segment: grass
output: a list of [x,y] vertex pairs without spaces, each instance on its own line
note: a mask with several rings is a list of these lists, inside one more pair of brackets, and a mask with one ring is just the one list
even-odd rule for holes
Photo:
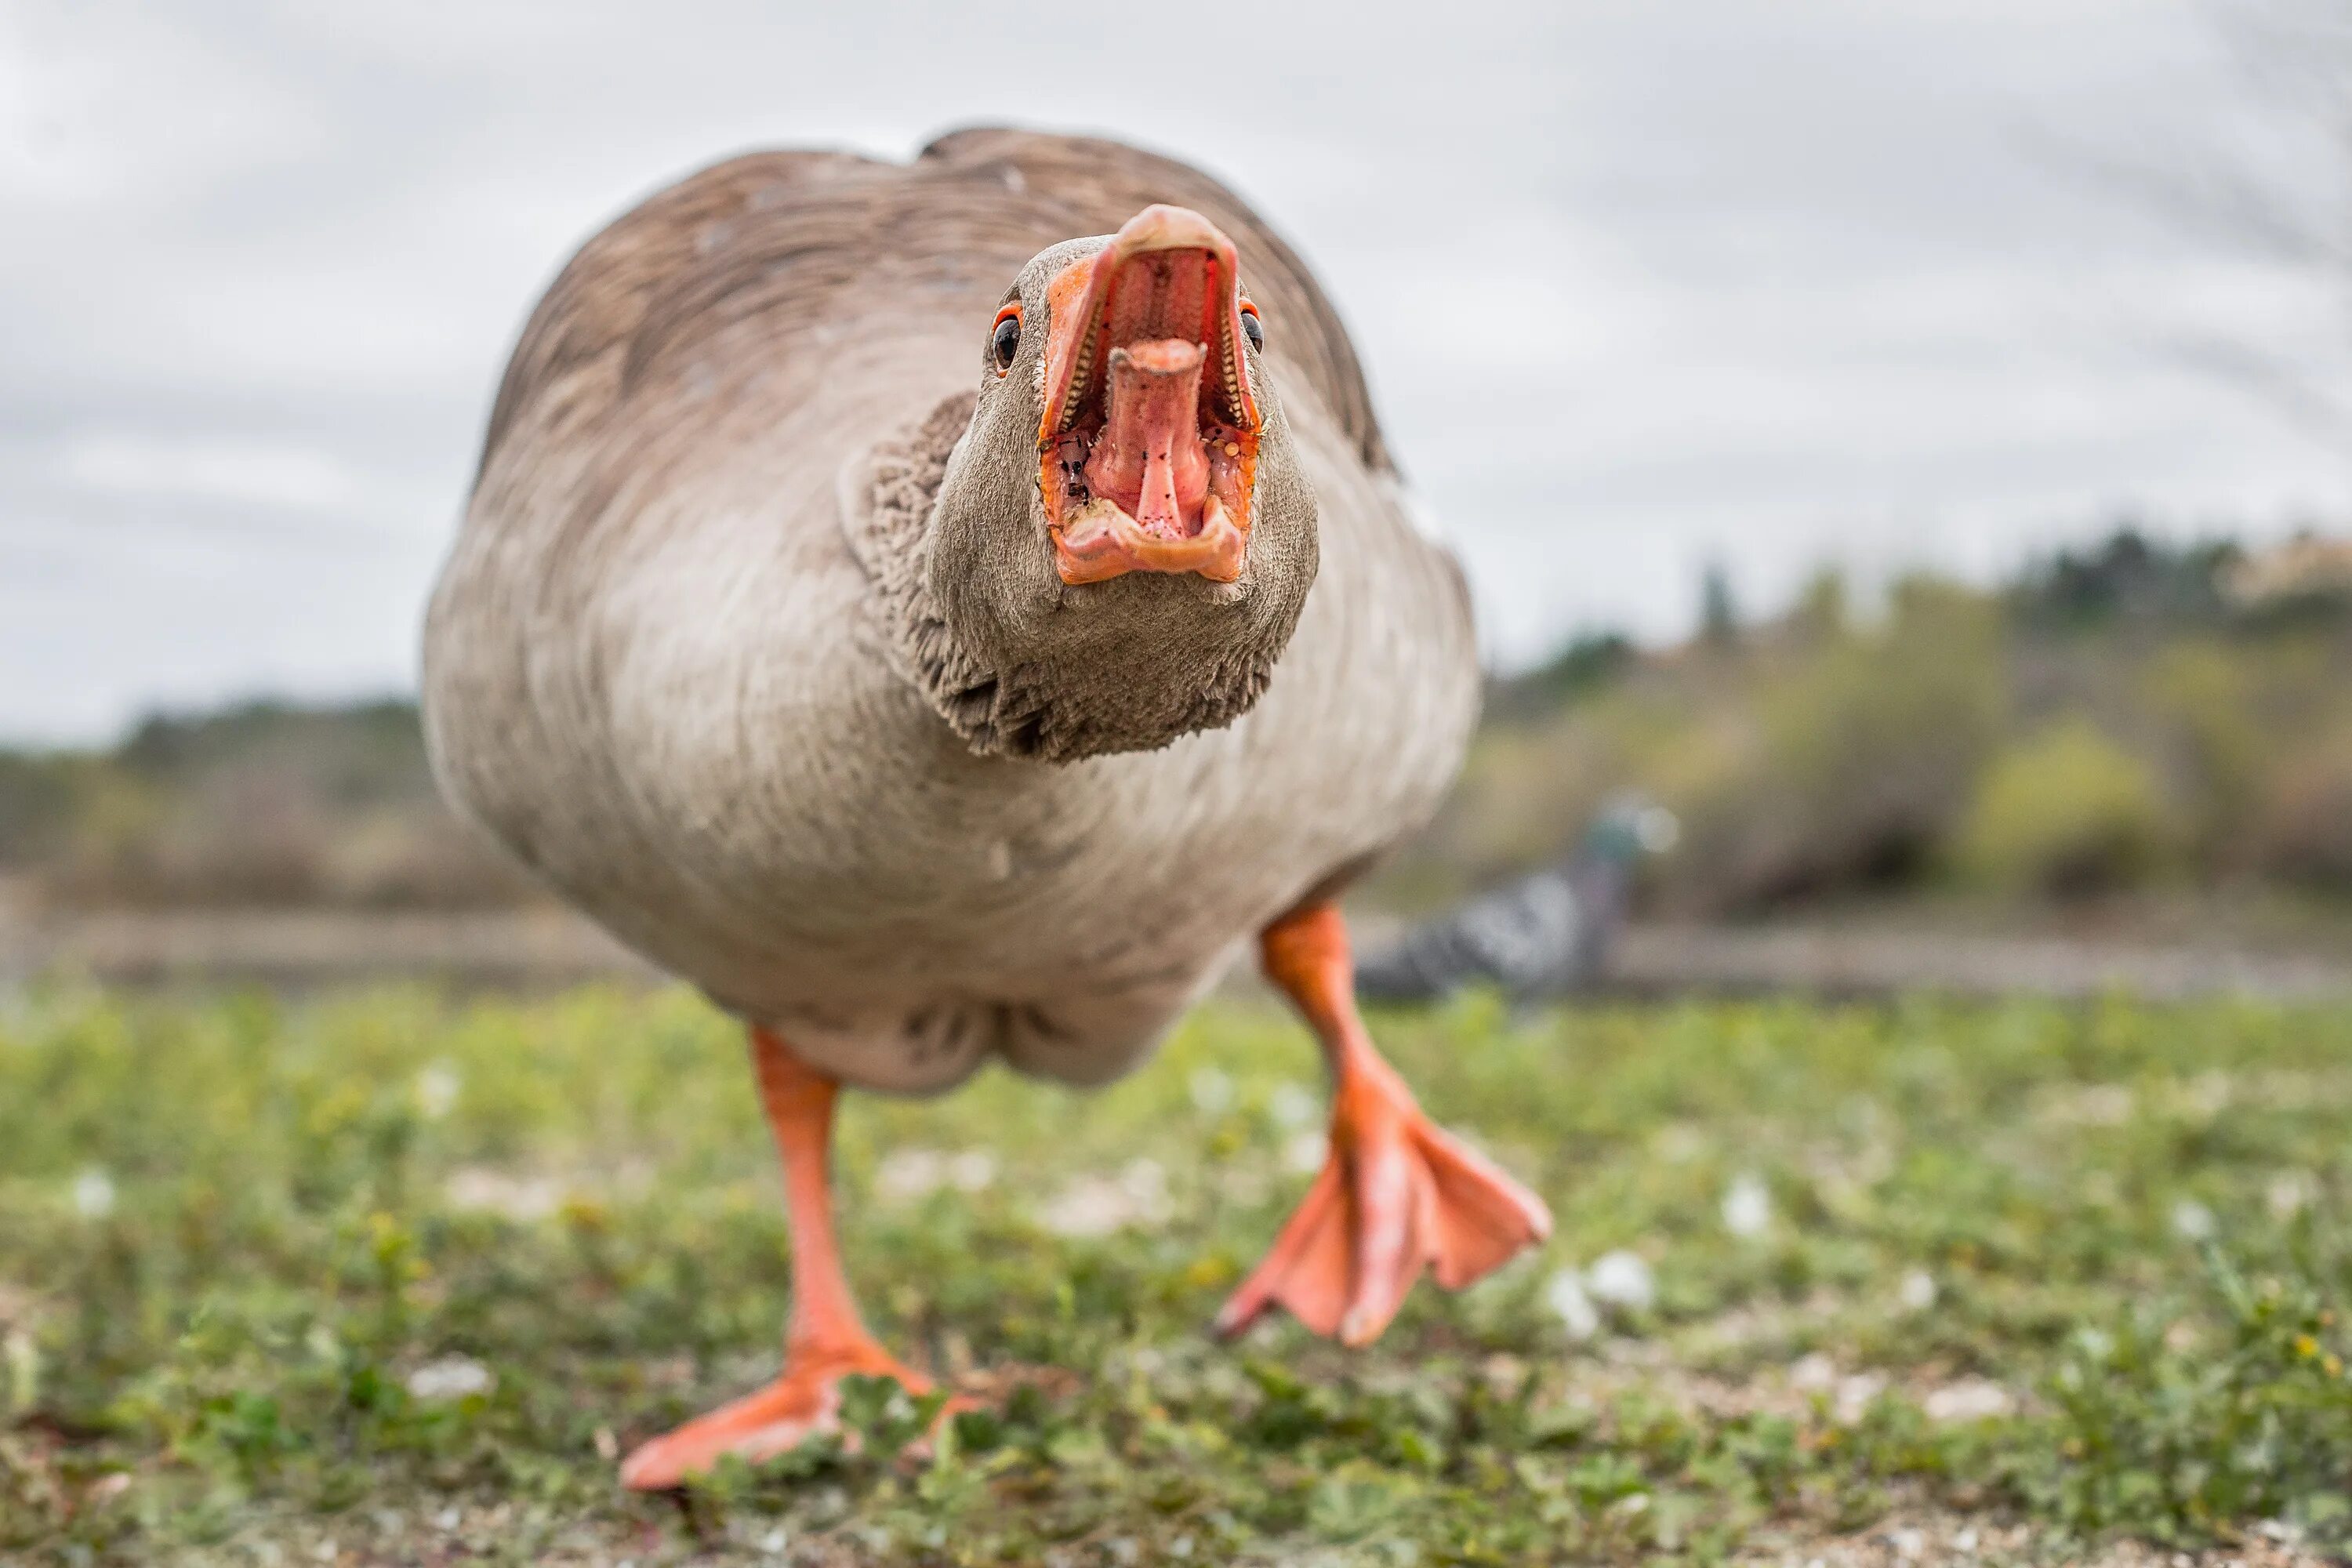
[[1320,1106],[1310,1045],[1283,1015],[1236,1002],[1205,1008],[1142,1074],[1089,1099],[993,1074],[937,1103],[851,1100],[841,1135],[843,1228],[870,1319],[889,1342],[992,1399],[921,1452],[922,1415],[886,1384],[854,1391],[858,1445],[825,1442],[673,1500],[619,1493],[610,1455],[770,1372],[791,1276],[772,1167],[734,1031],[687,995],[594,990],[539,1001],[460,1000],[419,990],[173,1000],[59,988],[17,996],[0,1017],[0,1557],[32,1563],[1479,1563],[1765,1558],[1921,1519],[1977,1531],[1986,1556],[2051,1557],[2112,1542],[2352,1544],[2352,1393],[2341,1304],[2352,1275],[2352,1012],[2251,1006],[1613,1005],[1515,1021],[1484,1000],[1374,1025],[1428,1105],[1544,1191],[1560,1221],[1549,1248],[1459,1297],[1423,1287],[1374,1352],[1346,1355],[1283,1324],[1222,1349],[1200,1330],[1302,1188]]

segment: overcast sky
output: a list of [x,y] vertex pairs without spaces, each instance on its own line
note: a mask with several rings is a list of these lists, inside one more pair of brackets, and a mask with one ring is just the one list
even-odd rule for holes
[[2304,350],[2341,340],[2340,300],[2316,281],[2152,217],[2080,172],[2100,157],[2157,163],[2251,145],[2293,185],[2335,200],[2337,171],[2265,122],[2207,11],[2185,0],[1534,0],[1510,5],[1046,8],[933,4],[308,4],[0,0],[0,739],[99,740],[143,710],[261,690],[328,696],[408,686],[423,597],[455,521],[494,379],[532,298],[579,239],[644,193],[716,156],[754,145],[839,144],[903,157],[938,129],[989,119],[1120,133],[1196,160],[1244,189],[1315,263],[1357,334],[1394,449],[1472,567],[1491,658],[1525,660],[1572,629],[1609,625],[1666,637],[1688,625],[1703,563],[1722,559],[1748,604],[1769,606],[1825,560],[1875,576],[1922,563],[1987,574],[2135,507],[2181,531],[2224,521],[2262,534],[2352,513],[2347,452],[2174,351],[2192,340]]

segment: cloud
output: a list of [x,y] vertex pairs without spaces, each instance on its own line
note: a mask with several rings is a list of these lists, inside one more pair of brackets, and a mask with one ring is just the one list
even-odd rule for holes
[[57,468],[66,481],[109,494],[226,502],[302,511],[350,510],[359,506],[363,492],[358,477],[335,456],[319,449],[268,441],[162,440],[122,433],[93,433],[75,437],[60,451]]

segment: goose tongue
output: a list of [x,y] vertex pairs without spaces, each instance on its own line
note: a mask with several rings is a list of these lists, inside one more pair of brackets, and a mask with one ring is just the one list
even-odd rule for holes
[[1198,429],[1200,384],[1207,353],[1202,345],[1175,338],[1141,341],[1111,350],[1108,361],[1106,424],[1085,467],[1086,478],[1094,493],[1117,502],[1147,533],[1171,538],[1188,538],[1201,531],[1210,467]]

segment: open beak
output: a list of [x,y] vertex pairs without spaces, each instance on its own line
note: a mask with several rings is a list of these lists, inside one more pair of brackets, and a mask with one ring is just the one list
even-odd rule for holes
[[1045,404],[1039,434],[1040,480],[1060,576],[1070,584],[1100,582],[1129,572],[1194,573],[1217,583],[1234,581],[1244,564],[1262,420],[1244,354],[1236,254],[1233,242],[1204,217],[1188,209],[1155,204],[1127,222],[1103,250],[1064,269],[1049,285]]

